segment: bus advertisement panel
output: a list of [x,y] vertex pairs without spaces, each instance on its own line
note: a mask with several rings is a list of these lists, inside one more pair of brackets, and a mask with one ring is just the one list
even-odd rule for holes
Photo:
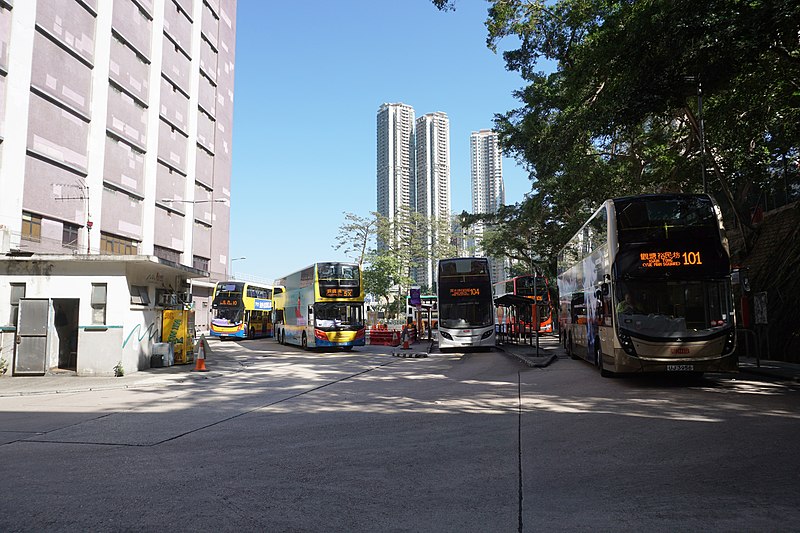
[[296,344],[304,348],[321,347],[338,347],[346,350],[365,345],[364,302],[363,283],[358,263],[325,262],[312,265],[302,270],[286,276],[275,283],[284,289],[278,299],[276,331],[277,339],[281,344]]
[[558,262],[562,342],[571,355],[584,358],[598,366],[603,376],[618,372],[682,372],[731,371],[739,368],[735,353],[735,323],[730,280],[730,260],[719,208],[709,195],[663,194],[619,198],[606,201],[559,253]]
[[224,281],[218,283],[215,289],[212,305],[213,316],[210,327],[210,335],[222,338],[247,338],[268,337],[273,335],[273,323],[272,319],[273,305],[273,292],[272,287],[258,285],[241,281]]
[[492,292],[492,285],[488,259],[484,258],[453,258],[439,260],[437,281],[439,316],[439,349],[463,347],[490,347],[495,345],[495,316]]
[[[524,310],[519,319],[521,326],[526,329],[534,322],[534,316],[538,316],[540,333],[553,333],[553,313],[548,282],[546,277],[540,275],[526,274],[503,281],[494,284],[494,294],[495,298],[508,294],[526,297],[532,300],[530,308]],[[497,306],[497,324],[507,324],[510,317],[506,316],[506,309],[502,306]],[[535,300],[537,307],[532,304]]]

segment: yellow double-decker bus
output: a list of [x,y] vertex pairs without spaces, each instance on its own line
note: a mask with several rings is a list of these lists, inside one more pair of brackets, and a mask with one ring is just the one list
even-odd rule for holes
[[304,348],[319,347],[339,347],[346,350],[365,345],[364,304],[364,290],[359,265],[354,263],[320,262],[277,280],[275,284],[283,289],[276,302],[276,338],[282,344],[297,344]]
[[218,283],[215,289],[212,306],[213,316],[210,327],[210,335],[222,338],[252,338],[273,336],[273,288],[269,286],[263,286],[241,281],[224,281]]

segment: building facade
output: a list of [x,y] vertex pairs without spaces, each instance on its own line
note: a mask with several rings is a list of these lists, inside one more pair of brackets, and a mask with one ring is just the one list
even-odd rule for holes
[[[69,256],[124,255],[154,257],[188,279],[204,276],[222,280],[227,272],[229,238],[236,0],[0,0],[0,185],[0,225],[4,230],[2,253]],[[151,302],[154,308],[177,300],[188,302],[188,290],[193,290],[199,329],[208,323],[212,282],[168,283],[175,294],[165,294],[163,302]],[[130,262],[127,277],[135,280],[136,262]]]
[[436,260],[434,243],[446,236],[438,234],[443,227],[446,232],[449,225],[451,208],[450,181],[450,143],[449,120],[446,114],[441,111],[424,115],[416,119],[415,129],[416,147],[416,211],[432,222],[431,232],[427,237],[427,256],[422,267],[418,269],[415,281],[422,286],[433,287]]
[[[505,202],[505,197],[502,167],[502,154],[497,133],[493,131],[484,129],[470,134],[472,212],[476,214],[485,214],[496,213]],[[501,258],[490,258],[493,280],[501,280],[506,278],[507,270],[505,266],[505,261]],[[479,223],[475,225],[473,246],[479,256],[485,254],[480,245],[485,229],[484,224]]]
[[380,106],[377,115],[377,212],[393,222],[405,210],[414,209],[416,205],[415,156],[415,144],[414,131],[415,113],[413,107],[402,103],[385,103]]

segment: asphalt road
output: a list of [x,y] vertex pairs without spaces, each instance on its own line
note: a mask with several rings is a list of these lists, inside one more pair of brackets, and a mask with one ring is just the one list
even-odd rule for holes
[[800,387],[741,375],[713,375],[698,381],[651,378],[602,379],[589,364],[562,358],[546,368],[531,368],[499,352],[431,354],[428,358],[393,358],[389,349],[368,347],[348,353],[312,353],[261,340],[214,344],[214,354],[228,357],[224,371],[135,387],[0,398],[0,456],[2,460],[0,529],[4,531],[86,530],[263,531],[664,531],[687,530],[736,531],[797,531],[800,517],[800,461],[796,445],[800,432]]

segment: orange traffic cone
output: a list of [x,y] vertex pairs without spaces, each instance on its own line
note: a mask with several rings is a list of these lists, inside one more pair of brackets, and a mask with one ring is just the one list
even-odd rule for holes
[[205,340],[202,334],[198,344],[198,351],[196,359],[196,365],[193,371],[206,372],[208,371],[205,365],[205,345],[204,347]]

